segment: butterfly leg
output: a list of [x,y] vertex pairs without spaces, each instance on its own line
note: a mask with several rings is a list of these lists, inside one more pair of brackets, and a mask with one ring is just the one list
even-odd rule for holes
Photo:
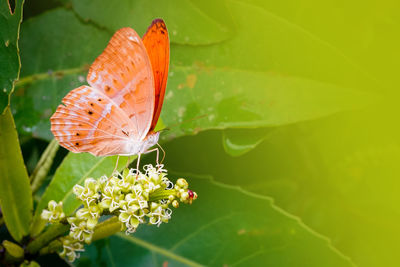
[[141,153],[139,153],[137,159],[137,167],[136,165],[137,169],[136,167],[137,171],[137,175],[139,172],[139,166],[141,155]]
[[120,156],[118,154],[115,167],[113,171],[114,172],[112,172],[110,177],[110,179],[112,175],[113,177],[113,175],[117,169],[118,165],[119,159]]
[[129,167],[131,156],[128,156],[126,166],[125,164],[125,169],[127,169]]
[[156,164],[159,165],[159,149],[157,148],[156,148],[143,152],[146,154],[156,151],[157,153],[156,160]]
[[159,143],[157,143],[157,145],[161,150],[163,152],[163,156],[161,161],[161,165],[162,164],[165,158],[166,154],[166,152],[165,151]]

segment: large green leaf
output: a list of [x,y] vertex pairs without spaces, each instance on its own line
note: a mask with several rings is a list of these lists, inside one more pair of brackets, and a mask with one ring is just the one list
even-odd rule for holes
[[[237,34],[231,39],[220,44],[205,46],[191,46],[173,45],[171,53],[171,66],[164,108],[161,116],[167,126],[182,124],[163,135],[172,137],[208,129],[218,129],[230,127],[254,127],[282,125],[299,121],[313,119],[364,104],[369,99],[368,95],[343,87],[344,80],[330,79],[332,75],[318,79],[313,72],[320,72],[327,60],[335,61],[333,66],[356,77],[360,75],[340,54],[291,25],[278,20],[273,16],[268,16],[251,6],[233,1],[229,5],[239,27]],[[84,24],[70,11],[59,9],[44,14],[23,24],[21,39],[22,55],[22,78],[14,102],[16,122],[21,132],[48,139],[52,138],[48,119],[67,92],[85,82],[86,68],[102,50],[111,34],[90,25]],[[308,67],[302,66],[286,54],[290,52],[293,58],[299,53],[299,60],[304,60],[304,53],[311,50],[319,54],[309,59]],[[254,54],[260,47],[248,50],[249,56],[241,52],[252,43],[258,46],[268,46],[267,52],[260,55]],[[289,37],[297,40],[296,52],[292,46],[284,49],[278,47]],[[249,24],[262,23],[270,26],[258,33],[264,38],[259,38]],[[251,21],[242,14],[249,14]]]
[[189,63],[196,63],[204,67],[211,67],[207,70],[212,71],[212,67],[218,67],[251,71],[267,72],[271,75],[289,77],[301,77],[313,80],[336,84],[350,88],[366,89],[376,85],[372,77],[368,74],[350,58],[333,45],[319,38],[299,25],[261,7],[243,1],[227,0],[229,11],[234,19],[237,28],[233,37],[219,45],[207,46],[181,46],[174,52],[176,57],[182,60],[184,65],[192,65]]
[[352,266],[351,261],[331,246],[330,242],[325,238],[309,229],[297,218],[276,207],[271,199],[250,193],[235,187],[227,186],[206,178],[194,178],[190,180],[191,186],[200,196],[192,206],[181,207],[173,212],[171,221],[167,225],[162,225],[158,228],[153,226],[140,226],[135,234],[128,236],[122,233],[104,241],[97,242],[89,247],[87,252],[80,257],[78,266],[93,266],[104,264],[111,266],[128,266],[134,264],[140,266],[159,266],[168,264],[170,266],[271,266]]
[[[117,157],[95,157],[87,153],[73,154],[75,153],[69,153],[65,158],[57,170],[51,182],[42,196],[36,208],[33,222],[33,226],[31,231],[33,235],[37,235],[43,229],[44,225],[40,217],[42,210],[47,207],[49,201],[54,200],[58,202],[62,200],[63,204],[64,212],[68,215],[78,208],[81,202],[77,200],[72,190],[74,185],[78,184],[82,185],[85,179],[91,177],[97,179],[104,175],[111,175],[112,172],[116,165]],[[124,167],[127,163],[128,157],[120,157],[118,164],[119,168]]]
[[399,30],[399,19],[398,12],[400,5],[400,1],[383,0],[378,3],[374,0],[353,0],[349,2],[344,2],[332,0],[322,1],[296,0],[269,1],[261,0],[249,0],[245,2],[251,3],[266,12],[274,14],[278,17],[303,29],[322,41],[342,52],[367,71],[371,79],[379,80],[379,86],[368,87],[377,92],[391,91],[398,83],[398,78],[396,72],[399,66],[400,58],[400,51],[396,48],[400,45]]
[[9,103],[9,95],[13,92],[15,82],[18,78],[20,69],[20,63],[18,46],[19,32],[20,24],[22,20],[22,12],[23,0],[18,0],[14,1],[14,10],[11,10],[8,0],[4,0],[0,2],[0,71],[0,115]]
[[[222,182],[234,185],[239,185],[253,192],[274,197],[278,206],[301,218],[308,226],[331,239],[335,247],[351,258],[357,265],[369,267],[380,266],[400,266],[400,259],[395,254],[400,248],[399,240],[400,232],[398,225],[400,221],[400,197],[398,193],[400,172],[400,126],[394,122],[400,113],[395,99],[393,103],[387,103],[373,108],[350,112],[345,112],[314,121],[305,122],[278,128],[268,134],[264,141],[247,154],[235,158],[227,155],[221,141],[221,131],[204,132],[194,137],[184,137],[168,143],[163,147],[167,152],[168,168],[176,170],[189,171],[197,173],[209,173]],[[249,139],[248,135],[261,136],[266,133],[259,128],[247,132],[229,129],[227,134],[235,136],[242,132],[242,140]],[[187,153],[184,148],[191,148]]]
[[[73,0],[73,9],[84,19],[92,21],[113,31],[123,27],[132,27],[138,32],[143,34],[154,19],[159,17],[166,21],[169,30],[171,42],[182,44],[201,45],[220,42],[226,39],[231,35],[232,27],[231,20],[223,1],[216,2],[211,0],[201,1],[201,2],[189,0],[174,0],[170,1],[158,0],[153,1],[141,0],[132,1],[130,0],[120,0],[118,4],[105,0],[99,0],[95,1],[87,0]],[[214,6],[212,10],[219,12],[210,12],[210,6]]]
[[317,118],[347,109],[351,109],[358,104],[355,100],[365,103],[370,100],[370,95],[347,90],[331,84],[323,83],[313,80],[295,77],[286,77],[272,74],[230,69],[228,67],[209,70],[196,67],[177,67],[172,67],[173,79],[170,79],[162,116],[165,125],[172,125],[181,124],[173,129],[172,134],[176,136],[193,133],[207,129],[223,129],[228,128],[278,126]]
[[10,109],[7,108],[4,114],[0,114],[0,197],[2,213],[9,232],[15,240],[19,241],[29,233],[29,228],[32,217],[32,211],[33,207],[32,196],[28,175],[24,163],[18,140],[18,136]]
[[50,129],[49,118],[61,101],[62,97],[70,90],[84,83],[88,66],[105,47],[110,34],[102,31],[93,26],[83,24],[75,17],[73,13],[62,9],[57,9],[24,22],[21,31],[21,60],[22,64],[20,86],[12,100],[16,123],[20,134],[27,133],[50,140],[53,138]]

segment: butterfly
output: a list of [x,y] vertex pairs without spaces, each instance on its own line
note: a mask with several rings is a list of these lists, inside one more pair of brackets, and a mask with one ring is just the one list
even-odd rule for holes
[[90,86],[84,85],[69,92],[62,100],[63,105],[59,105],[51,118],[51,131],[61,146],[75,153],[88,152],[96,156],[104,156],[117,155],[130,156],[150,152],[149,148],[158,143],[159,133],[154,131],[161,112],[168,77],[169,59],[170,50],[168,33],[164,20],[156,19],[151,24],[142,39],[132,28],[122,28],[114,34],[105,49],[90,67],[87,77],[87,81]]

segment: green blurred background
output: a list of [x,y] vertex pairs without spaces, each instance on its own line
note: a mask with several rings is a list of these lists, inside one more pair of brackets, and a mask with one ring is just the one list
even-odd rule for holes
[[[399,226],[400,214],[400,147],[399,138],[400,2],[395,0],[368,1],[254,0],[171,1],[119,0],[58,0],[34,1],[26,0],[19,44],[22,64],[20,81],[12,98],[12,109],[22,143],[25,160],[31,171],[51,136],[48,119],[64,95],[70,90],[85,82],[87,67],[105,47],[113,32],[122,27],[130,26],[142,35],[153,19],[159,16],[166,21],[171,41],[171,63],[165,103],[161,117],[165,125],[176,125],[162,136],[162,143],[167,153],[166,168],[177,177],[183,173],[200,197],[193,206],[177,210],[170,223],[157,229],[140,228],[133,238],[118,236],[92,244],[77,265],[100,264],[123,266],[135,263],[139,265],[161,265],[167,261],[171,266],[192,264],[171,258],[171,253],[204,265],[285,266],[399,266],[400,236]],[[172,241],[182,239],[182,244],[175,248]],[[214,182],[205,182],[204,176],[213,177]],[[65,153],[61,151],[58,156],[60,160]],[[164,249],[157,252],[152,246]],[[146,160],[152,162],[150,155]]]

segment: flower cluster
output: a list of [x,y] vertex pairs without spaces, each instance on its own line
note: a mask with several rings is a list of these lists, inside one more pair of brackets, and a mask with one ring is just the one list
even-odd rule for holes
[[[66,221],[70,224],[70,230],[68,236],[61,238],[63,245],[63,251],[59,254],[72,262],[75,258],[79,257],[79,252],[83,250],[83,243],[87,244],[91,243],[94,231],[102,215],[108,215],[117,216],[121,224],[121,229],[127,234],[135,232],[139,224],[146,223],[153,224],[158,226],[162,223],[167,223],[171,217],[172,211],[169,207],[171,205],[176,208],[179,207],[179,202],[191,204],[193,200],[197,199],[197,194],[189,189],[187,181],[183,178],[179,178],[175,185],[166,177],[166,171],[161,164],[154,167],[151,165],[145,165],[143,173],[135,169],[125,169],[122,174],[117,173],[110,177],[103,176],[98,180],[91,178],[85,179],[84,186],[78,185],[74,186],[73,191],[76,196],[83,204],[75,213],[73,217],[68,217]],[[49,210],[42,211],[42,218],[52,223],[61,222],[65,221],[65,215],[62,211],[62,203],[57,203],[54,201],[49,201]]]

